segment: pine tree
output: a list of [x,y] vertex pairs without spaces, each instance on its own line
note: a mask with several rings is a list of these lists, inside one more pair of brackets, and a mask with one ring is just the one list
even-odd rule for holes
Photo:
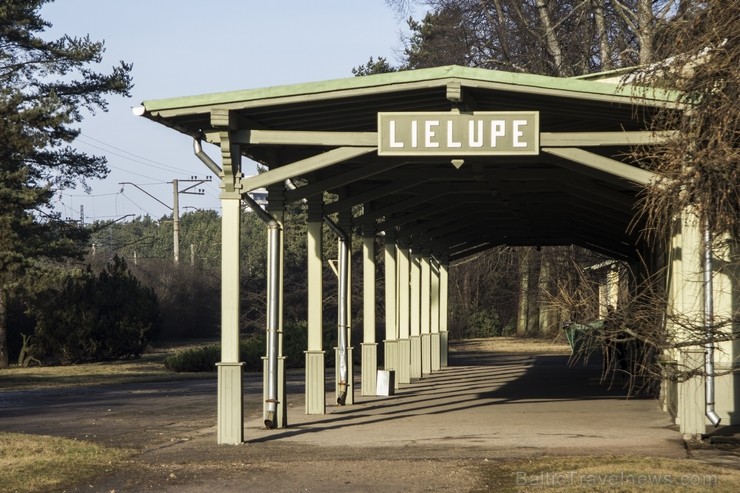
[[96,72],[90,66],[102,62],[104,44],[85,37],[64,36],[55,40],[46,40],[42,34],[52,25],[40,18],[40,9],[51,0],[4,0],[0,6],[0,143],[0,280],[0,368],[8,365],[6,313],[7,300],[17,288],[22,276],[44,259],[63,258],[79,254],[85,233],[76,227],[63,223],[57,214],[50,211],[49,204],[56,190],[79,184],[86,186],[85,179],[104,178],[108,172],[105,159],[79,152],[69,144],[80,134],[77,125],[85,114],[108,110],[106,98],[110,95],[128,96],[132,85],[130,74],[132,65],[122,62],[107,73]]

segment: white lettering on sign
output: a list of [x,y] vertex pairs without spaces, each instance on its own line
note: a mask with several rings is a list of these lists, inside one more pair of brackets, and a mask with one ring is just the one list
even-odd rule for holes
[[455,113],[430,112],[426,113],[378,113],[379,155],[418,155],[422,154],[439,155],[534,154],[539,153],[539,116],[537,112],[501,112]]
[[497,139],[500,137],[505,137],[505,121],[501,120],[495,120],[491,122],[491,137],[492,147],[496,147],[497,143]]
[[[483,146],[483,121],[481,120],[475,121],[471,120],[468,125],[469,131],[469,146],[472,148],[479,148]],[[477,133],[476,130],[476,122],[477,124]]]
[[424,140],[426,148],[438,148],[440,144],[436,141],[433,141],[432,138],[436,136],[436,132],[432,130],[432,126],[433,127],[439,126],[439,121],[433,120],[429,120],[425,122],[425,129]]
[[[519,148],[526,147],[530,144],[522,139],[524,135],[522,128],[529,123],[525,120],[513,120],[507,129],[505,120],[472,120],[468,122],[467,135],[468,145],[473,148],[481,148],[486,144],[493,149],[499,146],[499,139],[508,139],[509,145]],[[440,142],[446,140],[448,148],[460,148],[463,144],[456,139],[452,121],[448,121],[444,133],[444,138],[440,138],[440,121],[436,120],[411,120],[408,134],[411,138],[407,141],[399,140],[397,133],[397,121],[389,119],[390,147],[395,148],[417,148],[419,139],[426,148],[440,148]],[[490,138],[486,141],[484,128],[490,128]],[[420,122],[423,127],[423,134],[419,135]]]
[[461,142],[453,140],[453,123],[451,120],[447,122],[447,148],[459,148],[463,145]]
[[392,120],[389,122],[390,140],[390,148],[403,148],[404,144],[401,142],[397,142],[396,137],[396,122]]
[[527,125],[527,120],[513,120],[513,147],[518,148],[527,147],[527,143],[520,140],[523,135],[523,131],[520,130],[521,127]]

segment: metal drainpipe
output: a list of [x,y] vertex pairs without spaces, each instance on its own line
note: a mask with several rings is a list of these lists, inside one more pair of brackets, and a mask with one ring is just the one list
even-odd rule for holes
[[[279,250],[281,230],[279,223],[272,218],[267,224],[269,229],[270,243],[268,266],[269,270],[268,297],[267,344],[268,376],[268,382],[267,415],[264,421],[265,428],[273,429],[277,426],[276,415],[278,400],[278,364],[279,342],[278,332],[279,328],[279,300],[280,288],[279,284],[280,268],[280,259]],[[250,207],[259,207],[250,197],[247,203],[251,202]]]
[[717,427],[720,423],[721,419],[715,411],[715,389],[714,366],[714,337],[712,325],[713,323],[713,294],[712,237],[708,222],[709,221],[705,221],[704,230],[704,324],[706,340],[705,345],[705,392],[706,408],[705,413],[713,426]]
[[[266,211],[250,197],[245,194],[240,198],[267,224],[270,241],[270,248],[268,254],[268,282],[267,347],[268,376],[267,391],[267,415],[264,421],[265,427],[272,429],[278,425],[276,419],[278,399],[278,362],[279,340],[278,334],[279,326],[279,286],[280,264],[279,248],[281,231],[279,223]],[[196,156],[212,171],[220,176],[222,172],[221,168],[203,151],[199,141],[194,138],[194,151]]]
[[[349,235],[345,232],[334,222],[329,218],[324,216],[324,221],[327,225],[337,236],[340,242],[338,256],[339,267],[338,272],[338,338],[339,360],[339,395],[336,402],[340,405],[344,405],[347,397],[349,384],[348,379],[348,344],[347,337],[348,317],[347,308],[349,261]],[[284,182],[292,190],[296,189],[295,185],[289,178]]]
[[345,403],[349,385],[348,378],[348,352],[347,329],[348,316],[347,311],[348,279],[349,237],[340,227],[328,218],[324,216],[324,221],[331,230],[337,235],[339,240],[338,257],[339,268],[338,273],[338,338],[339,360],[339,395],[336,400],[339,405],[344,405]]

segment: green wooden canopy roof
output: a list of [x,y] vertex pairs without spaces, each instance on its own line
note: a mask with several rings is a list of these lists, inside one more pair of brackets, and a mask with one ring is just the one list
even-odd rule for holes
[[[329,192],[332,199],[324,205],[328,214],[363,205],[362,211],[355,223],[408,238],[413,246],[455,259],[498,245],[579,245],[620,259],[634,256],[637,233],[629,227],[633,221],[638,193],[653,176],[628,160],[631,145],[657,143],[671,134],[646,131],[658,108],[677,100],[674,93],[593,81],[511,73],[447,65],[443,67],[284,86],[144,101],[140,114],[198,139],[220,145],[225,138],[244,156],[263,164],[269,171],[255,177],[241,179],[242,192],[291,180],[299,187],[284,191],[289,203]],[[452,165],[450,156],[378,156],[378,112],[448,112],[453,111],[539,111],[540,152],[533,156],[466,156],[459,169]]]

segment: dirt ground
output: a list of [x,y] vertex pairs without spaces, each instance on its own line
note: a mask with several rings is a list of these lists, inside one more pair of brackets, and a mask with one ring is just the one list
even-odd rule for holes
[[390,397],[360,396],[356,381],[356,404],[342,407],[333,404],[333,394],[327,390],[327,415],[307,416],[303,413],[303,372],[288,374],[288,428],[266,430],[261,427],[261,374],[245,374],[245,443],[236,446],[216,445],[216,378],[64,389],[0,392],[2,430],[78,438],[135,451],[123,468],[67,490],[73,492],[202,492],[211,489],[221,492],[269,491],[278,492],[465,492],[481,489],[479,469],[490,461],[560,455],[629,455],[687,458],[687,452],[675,426],[652,398],[626,398],[621,385],[606,386],[600,381],[598,361],[587,367],[568,365],[567,347],[549,347],[549,352],[536,352],[514,345],[489,347],[493,342],[474,341],[453,347],[449,367],[401,388]]

